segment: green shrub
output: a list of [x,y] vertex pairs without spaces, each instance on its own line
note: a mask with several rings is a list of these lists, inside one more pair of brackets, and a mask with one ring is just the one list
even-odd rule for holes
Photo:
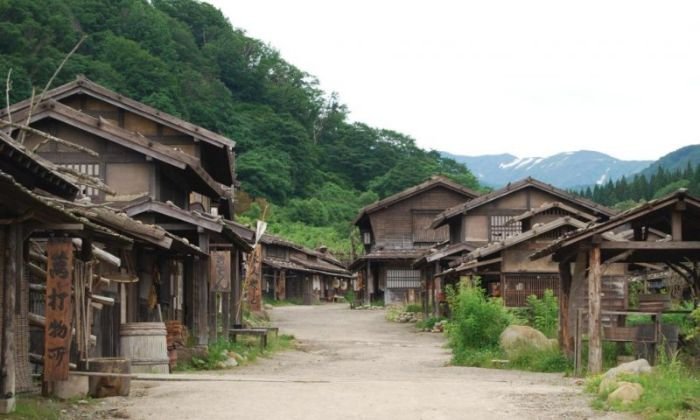
[[448,337],[456,358],[462,358],[464,352],[476,350],[493,350],[498,349],[499,336],[510,323],[512,319],[511,315],[499,299],[488,299],[483,289],[477,285],[472,285],[463,282],[459,286],[459,291],[449,290],[448,300],[451,306],[452,320],[448,325]]
[[551,289],[546,289],[541,300],[534,295],[527,296],[527,308],[526,312],[528,321],[528,325],[540,331],[549,338],[556,338],[558,329],[558,300]]
[[356,295],[353,289],[349,288],[347,292],[345,293],[344,298],[349,304],[351,309],[355,307],[357,303],[356,300]]
[[436,324],[444,319],[445,318],[432,316],[425,319],[417,322],[416,324],[416,328],[421,329],[430,329],[434,328],[435,324]]
[[523,370],[541,372],[561,372],[571,370],[573,366],[571,362],[562,352],[557,349],[542,350],[538,350],[530,346],[524,346],[523,348],[514,352],[509,359],[511,368],[519,369]]
[[418,313],[422,312],[422,306],[419,304],[410,304],[406,306],[405,311],[405,312],[414,313]]

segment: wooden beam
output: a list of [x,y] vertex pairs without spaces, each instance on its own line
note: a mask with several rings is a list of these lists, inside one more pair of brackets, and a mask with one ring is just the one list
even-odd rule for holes
[[0,285],[3,289],[2,314],[2,337],[0,349],[0,413],[9,413],[15,410],[15,352],[14,343],[15,321],[16,274],[17,264],[16,260],[17,254],[16,249],[19,245],[15,233],[16,227],[22,225],[12,225],[8,228],[0,229],[0,242],[8,252],[0,252]]
[[695,251],[700,250],[700,241],[656,242],[619,241],[608,241],[600,244],[600,249],[607,250],[657,250],[661,251],[666,250],[690,250]]
[[588,374],[599,374],[602,370],[602,353],[601,308],[601,288],[602,284],[601,267],[601,254],[599,245],[595,245],[590,251],[589,256],[588,297],[589,344],[588,365]]

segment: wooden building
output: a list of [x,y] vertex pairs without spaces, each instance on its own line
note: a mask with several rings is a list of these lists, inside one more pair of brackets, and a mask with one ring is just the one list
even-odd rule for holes
[[[530,258],[535,259],[548,257],[558,264],[562,291],[560,301],[560,343],[569,354],[573,352],[575,339],[570,320],[573,291],[587,283],[589,298],[585,317],[588,321],[588,373],[599,373],[602,368],[602,341],[610,337],[603,336],[602,325],[604,317],[609,314],[602,307],[602,284],[605,271],[612,264],[664,264],[685,278],[697,302],[700,291],[700,278],[696,269],[700,256],[700,199],[689,195],[683,190],[639,206],[614,216],[608,220],[579,230],[534,253]],[[633,230],[631,236],[622,240],[605,240],[605,235],[627,229]],[[659,240],[651,232],[661,232],[667,236]],[[655,335],[658,344],[659,335],[658,329]]]
[[[49,298],[46,280],[47,267],[43,269],[34,261],[36,257],[54,263],[53,272],[57,273],[70,281],[88,281],[92,287],[92,278],[86,278],[74,272],[73,267],[92,266],[96,253],[104,254],[97,246],[109,245],[121,248],[130,248],[130,239],[67,211],[58,202],[69,202],[75,198],[80,188],[71,179],[54,171],[51,164],[38,158],[4,134],[0,134],[0,239],[3,251],[0,256],[0,373],[0,414],[13,411],[17,393],[32,389],[30,365],[30,291],[43,286],[30,281],[38,272],[44,272],[43,294]],[[55,367],[60,359],[64,372],[52,371],[56,374],[68,374],[68,348],[62,343],[55,342],[56,346],[37,356]],[[36,245],[40,242],[54,244],[60,243],[67,252],[59,255],[49,253],[48,258],[37,254]],[[61,323],[62,319],[52,319],[52,330],[46,333],[47,337],[53,331],[57,340],[70,339]],[[65,265],[56,265],[59,256]],[[44,329],[48,326],[48,319],[44,318]],[[86,333],[86,329],[76,328],[79,332]],[[89,334],[81,334],[84,338],[89,339]],[[66,296],[58,294],[55,298]],[[35,317],[33,322],[41,321]]]
[[[525,297],[530,294],[541,295],[546,288],[558,291],[557,268],[543,263],[533,264],[527,259],[525,249],[544,245],[570,230],[599,219],[607,219],[613,211],[590,201],[576,197],[564,191],[531,178],[527,178],[448,209],[437,216],[431,223],[432,228],[449,230],[449,242],[429,251],[414,262],[414,267],[421,269],[421,276],[427,289],[424,305],[426,312],[436,312],[446,284],[454,284],[465,271],[478,272],[482,277],[483,284],[491,295],[505,295],[507,305],[521,306]],[[454,268],[465,259],[474,260],[457,272]],[[566,216],[563,222],[555,222]]]
[[331,301],[335,298],[342,296],[352,287],[350,282],[351,274],[325,247],[316,250],[312,250],[272,235],[263,235],[260,241],[262,248],[262,295],[270,299],[277,300],[292,300],[308,305],[322,300]]
[[420,272],[412,267],[413,261],[434,245],[448,240],[450,232],[447,227],[434,229],[430,226],[433,219],[446,209],[477,197],[478,193],[440,176],[435,176],[427,181],[374,203],[362,209],[354,221],[360,231],[366,253],[351,264],[350,269],[358,274],[358,280],[363,286],[363,297],[367,303],[372,299],[380,299],[388,304],[402,302],[419,301],[421,286]]
[[[250,245],[227,227],[227,220],[233,217],[233,191],[235,185],[233,141],[224,137],[111,91],[80,76],[75,81],[48,91],[42,102],[32,107],[28,99],[10,107],[9,111],[14,121],[29,121],[30,126],[81,146],[77,149],[55,142],[46,142],[41,136],[27,135],[24,143],[42,157],[68,169],[98,178],[112,190],[107,192],[85,185],[82,192],[95,203],[105,203],[147,223],[161,224],[166,231],[185,238],[186,242],[195,246],[198,252],[176,257],[178,261],[159,263],[148,253],[136,255],[144,261],[134,261],[140,278],[138,300],[129,311],[128,320],[145,321],[154,315],[144,309],[154,282],[159,282],[165,273],[182,280],[185,296],[180,301],[189,305],[184,315],[171,310],[169,316],[182,317],[200,345],[217,339],[217,307],[223,308],[224,330],[231,324],[229,313],[241,313],[234,308],[241,300],[231,299],[231,285],[240,285],[243,253],[250,251]],[[210,259],[214,257],[229,264],[227,268],[215,272],[228,278],[211,282]],[[0,118],[7,118],[7,110],[1,110]],[[19,131],[10,129],[9,133],[17,137]]]

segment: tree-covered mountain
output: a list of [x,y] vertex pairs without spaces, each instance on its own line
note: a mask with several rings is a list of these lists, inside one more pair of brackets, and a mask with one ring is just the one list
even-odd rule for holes
[[190,0],[0,0],[0,75],[3,81],[11,70],[10,103],[29,97],[34,86],[41,90],[65,56],[84,34],[88,37],[58,75],[52,86],[72,80],[80,74],[123,94],[228,136],[237,142],[237,173],[246,194],[241,196],[239,210],[246,211],[256,197],[248,216],[258,216],[267,201],[275,205],[264,214],[273,221],[271,227],[311,246],[326,242],[337,248],[346,247],[351,220],[360,206],[419,182],[436,173],[442,173],[472,188],[479,187],[475,177],[462,165],[435,152],[419,149],[413,139],[400,133],[348,121],[346,108],[336,95],[321,91],[315,78],[287,61],[273,48],[262,41],[247,36],[242,28],[234,28],[218,9],[208,4]]
[[641,173],[648,177],[650,177],[657,173],[659,167],[667,171],[674,172],[680,170],[684,170],[689,164],[694,167],[700,163],[700,145],[690,145],[678,149],[663,156],[653,163]]
[[468,166],[474,173],[480,182],[491,187],[501,187],[508,183],[530,176],[561,188],[573,188],[591,185],[602,185],[611,180],[615,181],[625,176],[629,177],[641,171],[651,163],[651,161],[631,161],[621,160],[599,152],[582,150],[578,151],[560,153],[547,157],[533,157],[519,158],[510,154],[471,156],[453,155],[442,151],[443,156],[451,158]]

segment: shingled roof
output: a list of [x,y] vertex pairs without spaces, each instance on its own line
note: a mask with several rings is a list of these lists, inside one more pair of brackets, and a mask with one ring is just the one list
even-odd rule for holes
[[[145,137],[115,125],[101,118],[96,118],[56,101],[50,100],[38,105],[31,115],[30,123],[49,118],[57,120],[115,143],[121,146],[182,170],[191,171],[209,191],[219,196],[225,196],[227,191],[204,170],[197,159],[180,150],[155,142]],[[16,118],[27,118],[21,111]]]
[[463,195],[468,199],[472,199],[478,196],[478,192],[463,186],[443,176],[436,175],[421,183],[378,201],[362,208],[354,220],[353,224],[358,224],[362,218],[370,214],[390,206],[396,203],[409,198],[425,191],[438,187],[443,187],[451,190]]
[[579,197],[553,186],[529,177],[528,178],[515,182],[509,184],[505,187],[487,194],[477,197],[469,201],[446,210],[437,216],[430,226],[435,229],[446,224],[451,219],[456,216],[463,214],[514,192],[527,188],[535,188],[579,205],[590,210],[593,215],[609,217],[615,214],[613,210],[589,200]]
[[[178,131],[184,132],[195,138],[220,147],[234,147],[236,142],[226,137],[154,108],[113,91],[88,79],[82,75],[78,75],[75,80],[45,92],[44,100],[52,99],[57,101],[78,94],[85,94],[154,121]],[[13,104],[8,108],[11,115],[28,109],[31,98]],[[0,109],[0,118],[6,118],[8,109]]]

